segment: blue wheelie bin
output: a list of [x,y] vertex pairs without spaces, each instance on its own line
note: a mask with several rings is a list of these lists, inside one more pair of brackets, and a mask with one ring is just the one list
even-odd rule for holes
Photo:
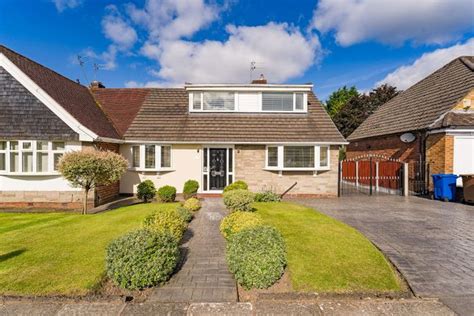
[[439,200],[450,201],[454,201],[456,194],[456,180],[459,176],[452,174],[434,174],[432,175],[434,187],[434,198]]

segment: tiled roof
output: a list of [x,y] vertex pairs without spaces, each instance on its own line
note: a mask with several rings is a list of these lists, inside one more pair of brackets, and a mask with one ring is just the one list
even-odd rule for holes
[[121,138],[111,122],[95,101],[88,88],[81,85],[19,54],[9,49],[4,46],[0,45],[0,53],[2,53],[23,72],[51,97],[57,102],[68,112],[83,125],[101,137]]
[[460,111],[458,112],[452,111],[443,116],[440,120],[437,121],[430,127],[434,129],[445,128],[470,128],[474,129],[474,111]]
[[[142,97],[148,91],[141,107],[125,133],[124,138],[128,140],[139,140],[189,142],[284,142],[341,142],[345,141],[313,93],[308,94],[308,113],[304,114],[288,113],[290,114],[252,113],[188,113],[188,94],[184,88],[152,88],[150,89],[109,89],[104,89],[95,95],[106,111],[127,106],[126,98],[137,100]],[[138,107],[135,102],[130,112],[134,112]],[[124,95],[124,99],[115,95]],[[109,116],[115,121],[111,112]],[[129,113],[128,118],[134,115]],[[125,126],[119,127],[122,131]]]
[[357,128],[348,138],[348,140],[353,140],[417,130],[426,129],[445,113],[450,110],[464,97],[474,88],[474,56],[457,58],[414,85],[383,105],[378,109]]

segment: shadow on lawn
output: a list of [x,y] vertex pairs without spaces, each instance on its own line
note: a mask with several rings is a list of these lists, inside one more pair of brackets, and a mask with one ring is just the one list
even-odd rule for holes
[[13,258],[20,255],[26,251],[26,249],[24,248],[16,250],[0,255],[0,263],[8,260],[9,259]]

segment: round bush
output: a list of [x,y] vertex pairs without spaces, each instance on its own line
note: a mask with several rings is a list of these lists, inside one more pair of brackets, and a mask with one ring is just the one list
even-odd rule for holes
[[237,190],[233,190],[223,193],[223,201],[227,208],[232,212],[237,211],[253,211],[252,205],[251,205],[254,200],[254,194],[251,192],[246,190]]
[[184,185],[183,190],[183,196],[185,200],[190,199],[188,198],[194,197],[197,193],[199,188],[199,184],[198,181],[194,180],[187,180]]
[[160,187],[158,190],[158,194],[160,201],[165,202],[174,202],[176,197],[176,188],[172,186],[166,185],[167,186]]
[[224,193],[233,190],[248,190],[248,186],[247,183],[241,180],[234,182],[231,184],[225,187],[223,191]]
[[144,225],[145,227],[158,233],[169,234],[175,238],[178,242],[182,238],[187,226],[186,222],[176,209],[169,209],[156,212],[146,217],[144,221]]
[[231,236],[227,244],[226,253],[226,257],[229,269],[235,276],[240,285],[246,289],[257,288],[268,288],[281,278],[284,271],[287,261],[284,241],[278,230],[270,226],[260,226],[243,230]]
[[149,180],[145,180],[138,185],[137,190],[137,197],[145,202],[145,203],[151,200],[155,197],[156,193],[156,189],[154,184],[153,181]]
[[255,202],[280,202],[281,200],[281,196],[271,191],[264,191],[255,194]]
[[261,217],[257,214],[249,212],[244,212],[238,211],[233,213],[232,213],[224,218],[221,222],[220,226],[220,230],[223,236],[227,239],[234,234],[242,230],[259,226],[263,225],[263,221]]
[[201,202],[196,198],[189,198],[191,199],[187,199],[182,206],[190,211],[194,212],[198,211],[201,207]]
[[139,229],[122,236],[112,241],[108,246],[106,250],[106,270],[108,277],[121,287],[132,290],[140,289],[157,285],[165,281],[169,278],[177,264],[179,259],[179,250],[177,242],[172,236],[164,234],[158,234],[146,229]]
[[181,206],[180,206],[176,208],[176,211],[178,214],[184,221],[189,223],[192,220],[193,216],[192,212],[185,208]]

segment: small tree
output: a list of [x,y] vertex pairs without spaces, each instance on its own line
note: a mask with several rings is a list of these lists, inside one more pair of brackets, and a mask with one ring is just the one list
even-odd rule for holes
[[101,185],[108,185],[117,182],[126,170],[128,164],[125,157],[110,151],[87,150],[89,151],[75,151],[64,154],[59,163],[58,168],[62,175],[75,187],[79,187],[84,190],[83,203],[83,214],[87,214],[87,202],[89,190]]
[[156,189],[152,180],[145,180],[138,185],[137,190],[137,197],[142,200],[146,203],[154,198],[156,194]]

